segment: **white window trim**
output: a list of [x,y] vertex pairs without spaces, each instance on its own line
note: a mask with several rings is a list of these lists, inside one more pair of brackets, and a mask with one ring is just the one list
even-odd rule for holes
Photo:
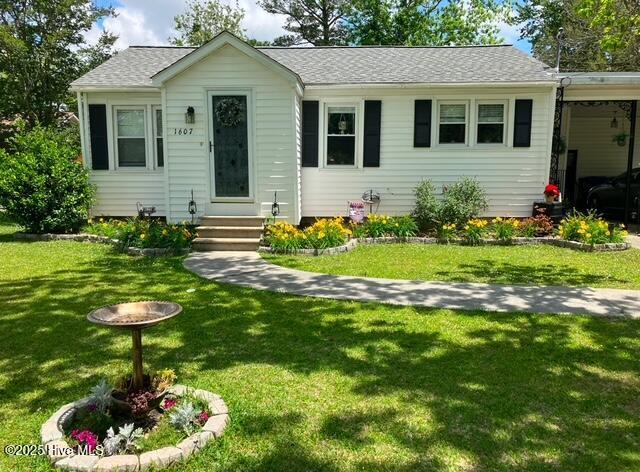
[[164,122],[164,112],[161,105],[153,105],[151,108],[151,112],[152,134],[151,132],[153,147],[152,153],[153,157],[153,168],[156,170],[162,170],[166,164],[166,156],[164,156],[163,164],[162,168],[158,165],[157,138],[163,138],[163,153],[164,151],[164,147],[165,137],[164,126],[163,127],[163,133],[160,135],[158,135],[156,115],[157,111],[160,111],[162,114],[162,121],[164,125]]
[[[475,144],[484,148],[489,147],[507,147],[507,142],[509,117],[509,100],[476,100],[475,105]],[[495,104],[503,105],[503,120],[501,123],[497,122],[493,123],[482,123],[482,124],[503,124],[503,137],[501,143],[482,143],[478,141],[478,126],[481,124],[479,121],[479,109],[480,105],[497,105]]]
[[[437,100],[436,121],[436,145],[448,148],[464,148],[469,147],[470,123],[470,118],[469,114],[470,104],[470,100]],[[440,127],[441,123],[440,121],[441,105],[465,105],[465,143],[440,143]]]
[[[322,135],[323,169],[355,169],[359,167],[360,155],[360,141],[361,131],[360,127],[361,103],[355,102],[346,102],[337,101],[333,102],[325,102],[324,107],[322,128]],[[353,107],[355,111],[354,126],[354,164],[347,164],[337,165],[328,163],[328,137],[333,135],[329,135],[328,130],[328,123],[329,107]]]
[[[149,144],[149,121],[148,112],[149,106],[145,105],[114,105],[112,108],[112,120],[113,124],[112,129],[113,133],[114,153],[114,166],[115,170],[138,172],[153,170],[150,166],[150,161],[149,157],[150,153]],[[144,133],[145,145],[145,166],[120,166],[119,162],[118,139],[121,139],[118,135],[117,114],[119,110],[142,110],[145,122],[144,123],[145,135]],[[122,139],[127,139],[125,136]]]

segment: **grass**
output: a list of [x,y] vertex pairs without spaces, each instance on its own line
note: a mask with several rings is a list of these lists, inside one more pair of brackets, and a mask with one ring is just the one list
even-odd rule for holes
[[307,271],[341,275],[414,280],[432,280],[452,282],[478,282],[504,284],[524,284],[604,287],[630,289],[640,289],[640,250],[632,249],[627,251],[608,253],[589,253],[548,246],[482,246],[395,244],[391,245],[361,245],[351,252],[330,256],[315,257],[284,255],[264,255],[266,259],[276,264]]
[[[177,470],[193,471],[430,470],[638,470],[640,466],[640,322],[586,317],[447,311],[309,299],[209,283],[183,269],[181,258],[133,258],[112,253],[107,246],[68,242],[11,242],[11,228],[4,227],[0,246],[0,445],[38,442],[40,426],[60,405],[81,397],[103,377],[113,378],[130,369],[130,338],[126,333],[89,324],[84,317],[93,307],[137,299],[172,299],[184,306],[184,313],[143,333],[145,360],[150,369],[175,368],[180,382],[222,394],[229,407],[232,420],[224,436]],[[42,457],[12,457],[0,453],[0,470],[51,470]]]

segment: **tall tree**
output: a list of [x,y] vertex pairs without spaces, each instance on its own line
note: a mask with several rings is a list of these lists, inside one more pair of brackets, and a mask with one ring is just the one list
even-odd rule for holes
[[274,40],[275,45],[286,45],[309,44],[317,46],[325,46],[346,44],[348,36],[345,19],[350,7],[350,2],[346,0],[261,0],[259,3],[268,13],[286,15],[284,29],[292,34],[279,37]]
[[[558,32],[563,29],[561,44],[560,69],[566,71],[613,71],[636,70],[640,67],[640,40],[639,36],[640,16],[638,3],[631,0],[621,0],[613,2],[596,0],[527,0],[517,5],[517,13],[514,17],[514,22],[521,25],[521,37],[531,42],[534,56],[550,65],[555,65],[558,48]],[[634,17],[633,6],[637,10]]]
[[378,45],[428,45],[487,44],[499,42],[498,23],[507,18],[511,2],[498,0],[355,0],[346,21],[350,36],[350,42],[355,44]]
[[82,61],[76,51],[84,44],[83,34],[99,19],[114,14],[113,9],[100,7],[90,0],[0,0],[0,116],[8,119],[20,114],[32,125],[38,122],[45,125],[53,123],[59,106],[68,96],[68,84],[79,75],[82,69]]
[[116,52],[115,44],[118,38],[118,36],[108,31],[103,31],[95,44],[83,47],[79,49],[78,54],[81,65],[82,73],[87,72],[101,64],[117,53]]
[[179,46],[201,46],[207,42],[216,35],[224,30],[228,31],[244,39],[246,31],[241,27],[241,23],[245,16],[245,12],[236,1],[235,5],[223,5],[217,0],[189,0],[185,12],[174,17],[175,28],[179,34],[168,39],[173,44]]

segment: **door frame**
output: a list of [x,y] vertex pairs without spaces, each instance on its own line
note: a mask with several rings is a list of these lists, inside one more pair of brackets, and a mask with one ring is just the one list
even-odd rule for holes
[[[208,157],[209,177],[208,175],[209,187],[209,201],[212,203],[255,203],[254,146],[254,126],[253,119],[255,110],[254,109],[253,90],[249,88],[226,88],[220,87],[206,90],[206,95],[208,115],[208,139],[209,151],[206,153]],[[215,96],[233,96],[242,95],[246,97],[247,105],[247,143],[248,165],[248,175],[249,195],[246,197],[215,197],[215,149],[213,123],[213,107],[212,98]]]

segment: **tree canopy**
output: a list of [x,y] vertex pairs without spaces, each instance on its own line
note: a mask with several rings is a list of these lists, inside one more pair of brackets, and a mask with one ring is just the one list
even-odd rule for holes
[[179,46],[201,46],[222,31],[226,30],[245,40],[246,33],[241,24],[245,16],[245,10],[240,7],[237,1],[232,5],[223,5],[217,0],[189,0],[185,12],[174,17],[175,28],[178,34],[173,37],[169,38],[170,43]]
[[89,0],[0,0],[0,98],[0,116],[7,118],[23,116],[31,126],[38,122],[44,125],[53,123],[59,104],[67,102],[69,84],[85,70],[88,63],[95,63],[104,52],[104,48],[109,41],[107,38],[90,50],[86,48],[83,34],[88,31],[97,20],[114,14],[113,9],[100,7]]
[[510,3],[496,0],[434,0],[413,1],[409,0],[354,0],[346,21],[351,43],[367,45],[428,45],[432,46],[470,44],[492,44],[500,41],[498,23],[506,19],[510,10]]
[[615,71],[638,70],[640,66],[640,3],[634,0],[529,0],[518,4],[514,23],[522,24],[521,37],[531,41],[534,56],[550,65],[554,65],[558,46],[557,37],[559,30],[563,28],[561,63],[561,70],[570,71]]

